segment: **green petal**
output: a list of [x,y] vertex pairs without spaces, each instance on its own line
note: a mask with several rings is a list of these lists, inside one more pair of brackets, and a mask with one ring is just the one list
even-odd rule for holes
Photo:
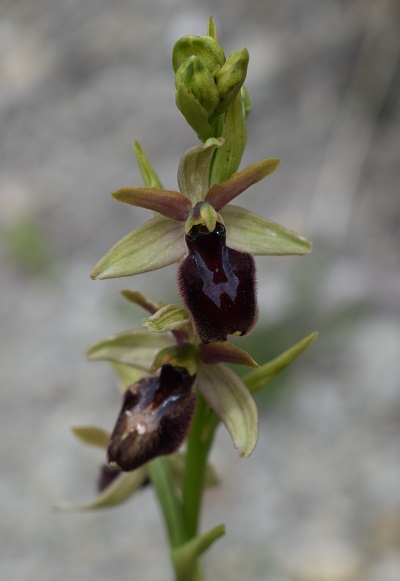
[[177,579],[185,580],[193,578],[192,576],[194,568],[199,557],[218,539],[225,534],[225,526],[221,524],[208,531],[207,532],[197,536],[184,544],[172,550],[172,556],[177,574]]
[[220,418],[227,428],[232,438],[234,445],[238,450],[241,457],[248,457],[256,445],[258,434],[258,417],[256,405],[247,387],[237,375],[223,364],[216,364],[212,365],[199,365],[197,386],[199,390],[209,405]]
[[125,392],[127,388],[135,383],[139,380],[146,375],[147,371],[130,365],[115,362],[111,362],[112,367],[117,376],[118,383],[118,387],[121,392]]
[[314,332],[297,343],[289,349],[271,361],[263,365],[258,369],[245,376],[244,381],[250,391],[254,393],[258,391],[263,387],[290,364],[295,359],[310,345],[316,340],[318,333]]
[[179,192],[153,188],[122,188],[111,194],[117,200],[131,205],[148,209],[158,212],[164,216],[173,220],[180,221],[185,220],[191,208],[189,200]]
[[180,260],[186,251],[183,235],[184,229],[182,224],[161,216],[150,220],[123,238],[96,264],[91,273],[92,279],[103,279],[129,276],[162,268]]
[[99,447],[103,449],[107,449],[110,437],[110,433],[100,428],[93,426],[75,426],[71,428],[75,436],[85,443],[90,445]]
[[181,158],[178,171],[178,178],[179,188],[182,193],[190,199],[192,205],[204,200],[208,191],[210,162],[215,149],[219,147],[223,144],[223,139],[210,138],[204,143],[202,143],[186,151]]
[[144,466],[132,472],[122,473],[92,501],[86,504],[66,503],[60,503],[54,507],[56,510],[70,512],[79,512],[105,508],[115,506],[124,502],[128,499],[140,488],[147,478],[147,468]]
[[159,350],[167,347],[173,344],[173,338],[169,335],[153,335],[146,331],[128,331],[111,336],[93,345],[87,352],[87,356],[89,360],[105,360],[112,361],[134,366],[145,370],[149,369],[156,354]]
[[144,183],[146,187],[152,187],[162,189],[163,187],[154,169],[146,155],[142,147],[138,141],[135,141],[133,147],[134,151],[137,161]]
[[176,305],[166,305],[151,316],[146,318],[141,321],[141,325],[146,327],[151,331],[158,333],[162,333],[182,328],[190,323],[190,317],[185,309]]
[[221,184],[216,183],[212,186],[205,199],[209,203],[218,211],[228,204],[232,200],[252,185],[258,182],[271,173],[276,170],[280,162],[279,159],[272,158],[258,162],[231,176],[228,180]]
[[229,205],[221,212],[226,226],[227,236],[227,245],[239,250],[247,252],[255,255],[303,255],[309,253],[312,248],[311,242],[296,233],[285,228],[274,222],[265,219],[247,210],[237,206]]
[[249,353],[228,342],[223,342],[221,343],[210,343],[208,344],[200,343],[199,348],[200,356],[203,362],[207,364],[211,364],[221,362],[237,364],[249,367],[258,368],[259,366],[254,360]]

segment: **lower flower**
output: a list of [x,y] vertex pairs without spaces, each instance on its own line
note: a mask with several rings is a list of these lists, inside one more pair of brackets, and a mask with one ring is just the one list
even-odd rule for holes
[[123,404],[109,442],[108,451],[108,460],[111,466],[126,471],[133,470],[158,456],[169,454],[177,450],[187,435],[196,404],[196,397],[192,389],[196,376],[188,373],[186,369],[167,364],[162,366],[160,373],[148,375],[127,389],[124,395]]

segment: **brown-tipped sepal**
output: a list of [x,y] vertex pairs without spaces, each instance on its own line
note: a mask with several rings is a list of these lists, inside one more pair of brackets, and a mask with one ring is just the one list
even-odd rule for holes
[[256,295],[255,266],[252,256],[247,253],[238,251],[226,246],[225,226],[217,222],[214,232],[209,232],[206,226],[200,224],[193,226],[186,236],[188,255],[181,261],[178,271],[179,288],[182,300],[191,317],[194,329],[203,343],[220,342],[226,341],[229,334],[244,335],[251,331],[257,320],[258,312]]
[[174,452],[179,448],[187,434],[196,404],[196,397],[192,390],[195,376],[190,376],[186,369],[164,364],[159,374],[152,374],[134,384],[125,393],[122,407],[112,434],[108,450],[108,459],[111,465],[119,468],[124,471],[134,470],[154,458]]

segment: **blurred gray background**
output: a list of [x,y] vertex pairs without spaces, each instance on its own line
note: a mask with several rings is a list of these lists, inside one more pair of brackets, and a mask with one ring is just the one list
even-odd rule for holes
[[205,34],[208,17],[214,15],[226,54],[245,45],[251,54],[247,85],[254,104],[243,166],[270,156],[284,160],[276,173],[244,194],[239,203],[312,239],[315,249],[309,257],[257,258],[261,317],[259,330],[243,342],[263,362],[312,331],[320,330],[319,340],[258,399],[261,413],[259,446],[249,460],[239,460],[226,433],[221,428],[213,456],[224,485],[206,494],[204,528],[225,521],[228,533],[205,557],[209,579],[239,581],[398,581],[400,577],[400,106],[400,17],[398,0],[221,0],[217,1],[147,0],[2,0],[0,4],[0,201],[1,457],[0,578],[21,581],[170,580],[167,548],[152,490],[146,489],[120,508],[99,513],[67,515],[52,512],[52,504],[64,499],[84,501],[92,498],[102,453],[79,445],[70,432],[70,425],[93,424],[111,428],[120,404],[113,377],[105,363],[88,364],[83,354],[88,346],[106,335],[137,326],[143,313],[120,298],[118,291],[126,287],[147,292],[151,298],[176,301],[175,267],[131,279],[92,282],[89,269],[117,240],[148,218],[150,213],[116,203],[108,194],[121,186],[142,184],[131,147],[134,139],[140,140],[167,188],[176,189],[176,170],[181,152],[195,144],[195,136],[174,106],[174,80],[169,61],[173,44],[182,34]]

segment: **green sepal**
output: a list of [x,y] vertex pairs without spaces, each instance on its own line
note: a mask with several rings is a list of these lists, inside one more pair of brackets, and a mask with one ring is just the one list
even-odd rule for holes
[[149,300],[144,294],[139,291],[132,291],[128,289],[125,289],[119,292],[126,300],[139,306],[146,310],[152,314],[165,305],[166,304],[160,301],[156,303]]
[[225,61],[225,55],[223,50],[211,36],[199,36],[185,35],[176,42],[173,48],[172,57],[172,66],[175,73],[176,73],[182,64],[191,56],[197,56],[204,64],[210,73],[214,72],[216,68],[222,66]]
[[119,390],[124,393],[128,387],[134,384],[146,375],[147,371],[131,365],[111,361],[110,364],[114,371],[117,376],[117,385]]
[[178,221],[183,221],[186,219],[191,207],[189,200],[179,192],[154,188],[134,188],[124,187],[111,194],[114,199],[134,206],[152,210],[159,213],[168,218]]
[[204,201],[209,188],[209,178],[210,162],[214,152],[218,148],[222,146],[223,142],[223,138],[210,138],[210,139],[191,148],[184,153],[181,158],[178,170],[178,182],[181,193],[188,197],[194,207],[197,202]]
[[89,360],[103,360],[116,362],[134,366],[147,371],[151,365],[155,355],[159,350],[170,346],[173,342],[172,336],[165,334],[152,334],[147,331],[140,330],[138,331],[127,331],[113,335],[98,342],[91,347],[87,352],[87,356]]
[[244,381],[251,393],[255,393],[261,389],[278,374],[282,371],[306,349],[310,345],[315,341],[318,336],[317,331],[309,335],[281,354],[277,357],[261,366],[260,368],[251,372],[244,377]]
[[[239,93],[246,77],[249,58],[249,54],[246,48],[231,53],[222,67],[216,72],[216,84],[220,98],[220,103],[215,109],[210,120],[211,123],[218,116],[224,113]],[[242,101],[240,94],[240,105]]]
[[[272,158],[260,161],[247,167],[239,172],[229,176],[229,178],[219,181],[215,179],[215,172],[219,176],[217,160],[217,155],[213,167],[212,177],[214,184],[210,189],[205,199],[209,203],[218,211],[223,208],[236,197],[251,186],[260,181],[268,175],[274,172],[280,163],[279,159]],[[217,169],[213,169],[217,163]]]
[[54,508],[59,511],[68,512],[81,512],[112,507],[121,504],[130,498],[143,484],[147,478],[147,467],[143,466],[134,471],[122,473],[116,477],[114,481],[101,492],[93,501],[84,504],[70,503],[66,502],[57,504]]
[[178,367],[182,367],[186,369],[190,375],[194,375],[197,373],[198,361],[198,357],[196,347],[191,343],[184,343],[184,344],[167,347],[161,350],[155,355],[150,371],[154,372],[164,365],[169,364]]
[[75,436],[80,440],[86,444],[98,447],[102,449],[107,449],[110,437],[110,433],[100,428],[93,426],[73,426],[71,429]]
[[189,315],[185,309],[176,305],[171,305],[171,304],[163,307],[151,316],[146,318],[141,321],[141,325],[145,326],[151,331],[158,333],[162,333],[182,328],[190,324],[190,319]]
[[221,420],[229,431],[235,447],[241,457],[248,457],[254,449],[258,436],[258,417],[257,408],[252,396],[243,381],[230,369],[221,363],[210,365],[199,365],[197,387],[208,404]]
[[138,141],[135,141],[133,147],[136,158],[143,180],[146,187],[151,187],[156,188],[163,189],[162,184],[158,177],[158,176],[149,160],[146,155],[141,145]]
[[[168,466],[171,478],[176,486],[181,489],[186,463],[186,455],[177,451],[176,453],[165,456],[165,460]],[[207,462],[204,475],[204,488],[210,488],[218,486],[220,484],[220,480],[213,465]]]
[[197,536],[184,544],[172,549],[172,556],[178,580],[183,581],[190,579],[199,557],[217,540],[225,534],[225,526],[221,524],[208,531],[207,532]]
[[179,261],[186,251],[183,235],[183,225],[160,215],[145,223],[126,236],[110,249],[108,253],[100,259],[91,272],[91,279],[101,279],[116,278],[134,275],[162,268]]
[[234,205],[230,205],[225,208],[221,212],[226,226],[228,246],[255,255],[303,255],[311,252],[312,246],[311,242],[294,232],[289,230],[278,224],[261,217],[240,207]]
[[207,344],[201,343],[198,345],[201,360],[207,364],[212,364],[222,362],[235,364],[249,367],[258,368],[259,366],[251,356],[249,353],[226,341],[221,343],[211,343]]
[[[247,130],[242,105],[241,96],[237,95],[226,112],[222,135],[224,142],[223,146],[216,151],[211,165],[210,180],[210,186],[226,182],[237,170],[240,164],[247,140]],[[217,210],[219,209],[207,196],[206,201],[210,202]]]

